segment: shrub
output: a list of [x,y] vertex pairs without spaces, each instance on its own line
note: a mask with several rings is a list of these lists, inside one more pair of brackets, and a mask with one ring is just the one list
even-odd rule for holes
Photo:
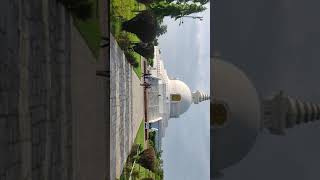
[[141,180],[155,180],[153,178],[147,177],[148,178],[144,178]]
[[153,59],[154,57],[154,45],[151,43],[140,43],[136,44],[133,48],[133,50],[139,54],[147,59]]
[[131,51],[125,51],[124,53],[127,60],[130,64],[133,64],[135,62],[135,58],[132,53],[129,52]]
[[71,8],[71,12],[78,18],[82,20],[85,20],[91,17],[92,17],[93,9],[93,4],[90,2],[82,2],[84,3],[80,3],[75,6]]
[[137,144],[134,144],[131,149],[131,151],[128,157],[128,159],[132,159],[137,155],[138,151],[142,151],[142,149],[141,145]]
[[145,150],[141,153],[140,154],[140,158],[138,159],[138,163],[145,168],[150,170],[153,171],[154,171],[155,167],[155,163],[156,157],[155,153],[154,148],[150,147],[149,148]]
[[147,59],[148,62],[150,66],[153,66],[153,59]]
[[154,40],[156,36],[157,21],[156,18],[152,12],[153,11],[148,10],[144,10],[146,11],[143,11],[133,18],[129,20],[122,23],[122,29],[128,32],[130,32],[136,34],[141,41],[145,42],[149,42],[154,41]]
[[127,50],[129,47],[131,43],[129,37],[124,33],[120,33],[118,37],[117,36],[117,41],[119,45],[122,50]]
[[128,62],[134,67],[138,67],[139,65],[139,63],[135,56],[134,57],[133,51],[127,50],[129,51],[125,51],[125,55]]
[[137,0],[137,2],[144,4],[150,4],[154,2],[154,0]]
[[148,142],[149,147],[151,147],[155,148],[155,143],[151,140],[150,139],[146,142]]
[[133,170],[132,175],[132,177],[135,177],[132,179],[139,179],[140,175],[140,172],[137,170]]
[[93,10],[93,6],[92,2],[91,2],[87,0],[57,0],[62,3],[63,3],[68,10],[76,17],[82,20],[85,20],[91,17],[92,15]]
[[136,60],[133,64],[132,62],[132,66],[136,68],[140,65],[139,64]]

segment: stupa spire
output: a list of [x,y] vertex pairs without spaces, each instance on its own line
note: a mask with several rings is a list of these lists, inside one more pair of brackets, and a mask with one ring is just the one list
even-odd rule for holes
[[209,100],[210,98],[210,96],[209,95],[202,92],[198,90],[197,91],[192,93],[192,99],[194,104],[198,104],[203,101]]

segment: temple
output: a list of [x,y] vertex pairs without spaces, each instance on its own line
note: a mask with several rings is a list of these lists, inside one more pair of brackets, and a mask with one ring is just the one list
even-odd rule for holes
[[150,86],[149,86],[147,94],[148,103],[148,119],[149,129],[156,131],[156,145],[157,150],[161,151],[161,140],[165,133],[165,129],[168,125],[168,120],[172,118],[177,118],[188,110],[191,104],[197,104],[203,101],[210,99],[209,95],[197,90],[198,91],[191,92],[190,88],[183,81],[173,78],[169,78],[160,55],[160,51],[158,47],[155,46],[154,58],[153,65],[148,67],[150,73],[148,75],[147,81]]

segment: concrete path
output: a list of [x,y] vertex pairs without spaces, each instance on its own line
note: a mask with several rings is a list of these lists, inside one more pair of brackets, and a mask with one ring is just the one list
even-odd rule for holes
[[110,151],[111,161],[110,163],[111,179],[119,178],[127,158],[132,146],[141,122],[142,122],[144,114],[144,108],[143,89],[140,85],[141,81],[134,72],[132,67],[126,60],[122,50],[118,46],[112,35],[110,41],[110,92],[110,115],[111,113],[110,144],[111,148]]
[[72,25],[71,30],[71,41],[72,45],[71,54],[71,89],[72,101],[73,133],[73,163],[74,178],[78,180],[97,179],[105,179],[108,173],[107,172],[109,167],[106,159],[108,158],[106,153],[108,140],[105,138],[109,130],[106,126],[107,119],[109,119],[105,112],[106,107],[106,103],[108,100],[106,90],[107,88],[106,77],[96,76],[96,70],[101,70],[105,64],[101,61],[95,62],[96,60],[83,38],[76,28]]

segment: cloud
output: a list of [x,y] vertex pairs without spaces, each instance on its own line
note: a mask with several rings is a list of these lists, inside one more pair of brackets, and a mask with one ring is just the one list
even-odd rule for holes
[[[209,122],[209,103],[205,102],[198,105],[192,105],[189,110],[178,119],[170,119],[165,138],[163,140],[163,154],[165,179],[182,179],[186,180],[203,179],[209,179],[210,155],[209,145],[210,141]],[[168,26],[168,31],[165,35],[160,37],[159,41],[159,45],[162,50],[161,56],[170,77],[177,77],[184,81],[193,90],[199,89],[209,93],[210,72],[209,65],[210,61],[209,56],[210,52],[209,43],[209,20],[205,23],[186,18],[183,25],[179,27],[178,23],[170,19],[164,21]],[[205,18],[209,18],[208,14]]]

